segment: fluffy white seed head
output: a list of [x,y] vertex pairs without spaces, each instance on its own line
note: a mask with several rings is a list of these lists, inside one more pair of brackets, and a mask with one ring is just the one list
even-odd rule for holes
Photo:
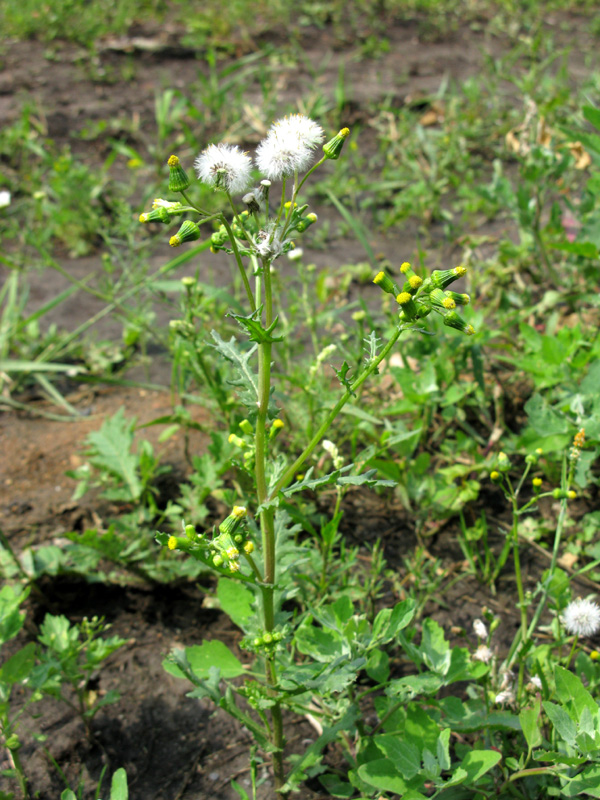
[[214,188],[221,188],[232,194],[238,194],[247,189],[251,179],[252,162],[249,156],[238,147],[227,144],[210,144],[197,158],[194,163],[198,177],[201,181]]
[[322,128],[312,120],[302,114],[295,114],[283,118],[275,122],[270,129],[266,138],[259,145],[256,152],[256,160],[259,170],[270,180],[277,180],[293,174],[297,171],[302,172],[309,166],[313,151],[325,138]]
[[11,193],[7,190],[0,190],[0,208],[8,207],[11,203]]
[[492,660],[493,654],[490,648],[484,644],[480,644],[472,655],[473,660],[480,661],[487,664]]
[[484,639],[487,637],[487,630],[486,626],[483,621],[479,619],[475,619],[473,622],[473,630],[477,637]]
[[563,619],[565,627],[568,633],[580,636],[588,637],[593,635],[600,630],[600,607],[591,600],[580,598],[568,604],[563,614]]

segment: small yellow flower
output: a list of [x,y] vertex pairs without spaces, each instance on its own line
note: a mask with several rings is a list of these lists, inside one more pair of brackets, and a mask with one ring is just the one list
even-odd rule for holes
[[240,554],[239,553],[238,549],[234,547],[231,547],[227,549],[226,554],[229,560],[236,560],[238,559]]
[[494,482],[499,480],[500,478],[500,473],[497,471],[492,471],[490,474],[490,480],[492,480]]
[[174,235],[169,240],[169,245],[172,247],[177,247],[181,245],[181,241],[179,237],[180,236]]
[[456,303],[452,298],[448,297],[446,297],[442,302],[442,304],[444,308],[449,310],[457,308],[456,307]]
[[172,550],[176,549],[177,545],[177,540],[175,536],[170,536],[167,543],[168,549]]
[[600,658],[600,652],[596,650],[592,650],[590,654],[590,658],[593,660],[599,660]]
[[167,165],[170,167],[174,167],[178,166],[180,162],[178,157],[175,155],[171,155],[167,161]]
[[396,300],[399,305],[404,305],[408,303],[412,300],[412,295],[408,292],[402,292],[397,295]]
[[243,547],[244,551],[247,555],[250,555],[253,551],[254,553],[254,545],[252,541],[247,541],[244,545]]
[[246,507],[242,506],[236,506],[238,505],[234,506],[231,513],[237,518],[242,518],[246,516],[247,512],[247,511]]
[[403,262],[400,267],[400,271],[404,274],[410,270],[411,266],[409,262]]
[[533,478],[532,483],[535,488],[537,488],[541,487],[542,483],[543,482],[541,478],[537,477],[535,478]]
[[577,493],[573,490],[569,490],[567,493],[567,498],[571,500],[573,500],[577,498]]
[[423,281],[421,277],[417,275],[412,275],[408,280],[410,287],[414,290],[418,289],[421,285],[422,285]]

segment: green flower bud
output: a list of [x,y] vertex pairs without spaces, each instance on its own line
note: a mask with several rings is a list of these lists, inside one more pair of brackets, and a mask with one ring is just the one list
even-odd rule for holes
[[434,288],[429,294],[429,299],[433,307],[446,311],[455,310],[456,304],[453,299],[447,296],[445,292],[438,288]]
[[352,314],[352,318],[355,322],[359,322],[359,323],[364,321],[366,317],[366,313],[364,310],[360,310],[358,311],[357,311]]
[[564,499],[568,497],[568,492],[559,488],[557,488],[553,490],[552,495],[554,499]]
[[271,644],[273,641],[273,637],[271,633],[269,632],[265,632],[265,633],[262,638],[263,638],[263,643],[267,645]]
[[432,308],[423,304],[417,304],[417,319],[423,318],[427,316],[432,312]]
[[280,419],[276,418],[273,422],[270,428],[269,433],[269,439],[272,440],[277,436],[284,426],[284,422]]
[[397,295],[396,300],[401,307],[405,319],[410,320],[416,319],[417,315],[417,307],[409,292],[402,292]]
[[454,311],[451,311],[445,315],[443,319],[445,325],[465,333],[467,335],[473,335],[475,331],[474,327],[470,324],[466,323],[462,317]]
[[243,419],[239,424],[240,429],[247,435],[254,435],[254,429],[252,425],[249,420]]
[[446,291],[445,295],[450,298],[454,301],[456,305],[468,305],[470,302],[470,296],[465,293],[458,293],[451,291]]
[[350,134],[350,130],[348,128],[344,128],[339,131],[337,135],[323,146],[323,151],[327,159],[337,160],[341,153],[345,141]]
[[373,282],[381,288],[385,292],[391,294],[395,297],[399,294],[399,290],[397,285],[385,272],[381,271],[373,278]]
[[185,526],[185,533],[186,537],[190,540],[192,540],[196,538],[196,531],[195,526],[190,524]]
[[165,207],[159,207],[147,212],[140,213],[139,221],[144,224],[150,222],[160,222],[166,224],[171,223],[171,218]]
[[[309,227],[316,222],[318,218],[315,213],[310,213],[305,216],[307,217],[298,218],[297,222],[293,223],[292,227],[296,230],[301,233],[305,231]],[[308,206],[307,204],[293,213],[299,217]]]
[[200,238],[200,230],[197,224],[189,220],[185,220],[182,224],[178,232],[170,238],[169,243],[171,247],[178,247],[183,243],[189,241],[194,241]]
[[426,283],[428,291],[431,288],[438,288],[445,289],[452,283],[465,275],[467,271],[464,266],[458,266],[449,270],[434,270]]
[[167,161],[170,170],[169,181],[169,190],[175,192],[185,191],[191,184],[191,182],[180,163],[179,158],[172,154]]
[[223,558],[218,554],[217,554],[212,559],[214,566],[219,567],[223,565]]
[[221,534],[228,534],[233,535],[243,519],[247,514],[246,508],[242,506],[234,506],[231,513],[219,526],[219,530]]
[[261,647],[263,643],[263,642],[262,638],[258,637],[255,637],[253,641],[253,645],[256,647]]
[[532,465],[536,465],[538,462],[538,458],[537,454],[528,454],[525,458],[525,462],[528,464]]
[[503,451],[498,454],[497,459],[497,468],[502,472],[507,472],[511,467],[511,463],[507,455]]

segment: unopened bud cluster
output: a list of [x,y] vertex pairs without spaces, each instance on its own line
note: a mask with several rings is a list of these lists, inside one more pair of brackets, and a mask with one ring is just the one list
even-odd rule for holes
[[240,571],[240,559],[243,553],[250,557],[254,550],[254,544],[243,529],[243,522],[247,515],[247,509],[242,506],[234,506],[231,512],[219,526],[217,534],[215,529],[212,540],[207,540],[204,533],[198,533],[193,525],[187,525],[183,526],[184,537],[170,536],[167,541],[167,547],[171,550],[178,550],[192,553],[201,549],[204,557],[216,567],[226,569],[233,573]]
[[448,270],[435,270],[424,279],[414,271],[408,262],[404,262],[399,269],[403,279],[402,285],[382,270],[376,275],[373,282],[385,292],[393,295],[401,309],[400,319],[407,322],[414,322],[429,315],[432,310],[440,314],[445,325],[469,335],[476,333],[473,326],[467,323],[456,311],[457,306],[469,305],[470,299],[469,294],[453,292],[447,289],[452,283],[465,275],[467,270],[462,265]]
[[276,630],[272,631],[264,631],[253,637],[246,637],[240,641],[240,646],[244,649],[256,653],[262,653],[268,657],[273,654],[278,644],[284,640],[285,636],[285,632],[281,630]]

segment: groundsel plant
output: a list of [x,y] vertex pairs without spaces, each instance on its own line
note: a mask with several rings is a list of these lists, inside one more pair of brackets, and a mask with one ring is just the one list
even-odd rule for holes
[[[297,238],[318,219],[300,200],[303,183],[328,161],[337,161],[350,132],[346,127],[326,142],[322,126],[298,113],[276,121],[256,150],[255,159],[232,144],[210,144],[194,162],[199,181],[226,195],[230,213],[208,213],[197,205],[191,194],[192,182],[175,154],[167,160],[170,170],[169,191],[180,194],[180,200],[155,199],[152,209],[142,214],[139,221],[170,224],[178,217],[186,217],[169,241],[173,248],[200,239],[205,225],[213,252],[224,251],[235,260],[243,285],[248,314],[231,313],[249,342],[225,341],[213,330],[213,346],[236,371],[237,400],[246,408],[239,429],[231,432],[230,441],[244,452],[241,466],[253,488],[233,508],[225,520],[212,531],[200,531],[182,520],[182,536],[158,533],[158,541],[171,550],[184,552],[206,564],[219,575],[218,594],[221,605],[246,633],[241,645],[257,659],[249,671],[220,642],[206,642],[200,647],[174,652],[165,664],[168,671],[195,683],[194,697],[209,697],[243,723],[270,758],[277,792],[284,797],[306,777],[305,766],[285,769],[283,709],[305,714],[313,693],[319,695],[324,665],[283,603],[293,596],[292,578],[302,555],[290,556],[292,526],[287,508],[293,493],[326,485],[390,485],[375,478],[375,470],[353,475],[353,464],[345,465],[334,444],[324,439],[339,413],[389,355],[403,332],[423,330],[425,317],[441,315],[443,324],[469,336],[474,330],[455,309],[470,302],[468,295],[449,290],[449,286],[467,272],[462,266],[421,276],[405,261],[395,276],[380,271],[373,280],[382,291],[392,294],[398,304],[395,326],[384,344],[373,331],[365,339],[365,359],[355,376],[346,362],[335,370],[340,384],[339,399],[325,410],[315,432],[299,454],[275,454],[274,441],[284,426],[282,409],[276,406],[272,366],[282,337],[277,329],[282,300],[273,291],[272,265],[281,255],[295,253]],[[337,690],[350,683],[365,662],[368,649],[379,640],[362,632],[355,642],[363,642],[358,659],[342,658],[346,677]],[[317,476],[308,463],[319,444],[332,456],[333,472]],[[379,639],[391,641],[396,628],[409,622],[410,614],[398,614],[379,631]],[[306,655],[302,674],[298,673],[292,654],[298,650]],[[242,709],[235,700],[241,695],[254,711],[253,715]],[[331,718],[325,701],[318,712],[325,721]],[[243,673],[247,679],[242,687],[229,681]],[[342,617],[347,621],[353,614],[344,605]],[[319,751],[315,752],[312,766],[319,762]],[[279,192],[276,203],[271,198],[275,189]],[[329,681],[335,684],[335,667]],[[357,727],[349,717],[346,726]]]

